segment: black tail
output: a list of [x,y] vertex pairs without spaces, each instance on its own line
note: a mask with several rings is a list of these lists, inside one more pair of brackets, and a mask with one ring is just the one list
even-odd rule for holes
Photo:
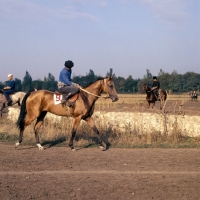
[[26,109],[26,101],[29,96],[31,93],[31,91],[29,91],[24,97],[22,101],[22,104],[20,109],[20,113],[16,124],[17,124],[17,126],[20,130],[21,131],[25,130],[24,129],[24,123],[27,112]]

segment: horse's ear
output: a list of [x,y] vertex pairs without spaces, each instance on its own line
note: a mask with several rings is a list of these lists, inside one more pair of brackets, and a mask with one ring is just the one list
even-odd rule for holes
[[110,74],[107,78],[109,79],[107,80],[111,80],[112,78]]
[[115,74],[108,76],[108,80],[112,80],[115,75]]
[[111,80],[115,75],[114,73],[111,77]]

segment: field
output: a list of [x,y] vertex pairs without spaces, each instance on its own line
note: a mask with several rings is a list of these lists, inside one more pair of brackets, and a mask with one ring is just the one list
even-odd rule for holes
[[[111,141],[111,146],[105,151],[101,151],[98,147],[94,145],[94,139],[87,143],[82,142],[89,139],[81,136],[81,132],[89,131],[86,127],[82,127],[78,134],[81,139],[75,142],[77,147],[77,151],[72,151],[67,147],[68,137],[62,140],[55,139],[56,143],[52,139],[42,143],[46,149],[40,152],[34,143],[24,141],[24,144],[17,149],[14,148],[14,140],[10,136],[10,140],[3,138],[0,144],[0,199],[4,200],[11,199],[15,200],[36,199],[46,200],[63,199],[77,200],[81,199],[109,199],[118,200],[133,199],[137,200],[150,199],[166,200],[171,199],[191,200],[199,199],[200,193],[200,148],[175,148],[179,145],[174,143],[174,148],[125,148],[119,147],[115,149],[112,145],[113,137]],[[100,100],[97,104],[96,109],[111,111],[113,110],[131,112],[137,111],[160,112],[158,102],[155,109],[147,109],[143,98],[137,97],[133,100],[127,96],[123,96],[117,104],[111,104],[109,100],[104,101]],[[174,96],[166,103],[166,108],[169,113],[176,114],[180,112],[184,112],[189,115],[200,115],[200,105],[199,101],[195,102],[188,101],[186,96]],[[5,132],[5,122],[1,127],[0,132]],[[9,131],[14,132],[15,130],[12,125],[9,125]],[[8,114],[4,113],[3,121]],[[35,138],[32,133],[30,137]],[[52,135],[45,135],[49,138]],[[45,128],[49,127],[48,123]]]

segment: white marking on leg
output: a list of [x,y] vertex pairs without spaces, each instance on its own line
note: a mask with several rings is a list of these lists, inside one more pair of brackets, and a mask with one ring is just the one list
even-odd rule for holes
[[72,149],[70,150],[72,151],[76,151],[76,149],[74,148]]
[[41,146],[41,144],[37,144],[37,145],[39,149],[40,150],[44,150],[44,147]]
[[104,146],[100,145],[100,149],[103,151],[107,150],[106,149]]
[[15,145],[15,148],[17,148],[20,144],[18,141]]

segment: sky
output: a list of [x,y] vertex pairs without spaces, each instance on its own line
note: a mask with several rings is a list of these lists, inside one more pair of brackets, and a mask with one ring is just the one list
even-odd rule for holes
[[0,0],[0,81],[3,82],[7,80],[7,75],[11,73],[17,78],[23,80],[26,71],[30,74],[33,80],[42,79],[50,73],[58,80],[59,74],[63,67],[66,60],[71,60],[75,63],[72,72],[73,76],[84,76],[92,69],[96,75],[106,76],[107,72],[112,69],[116,76],[127,78],[131,75],[133,79],[143,78],[148,68],[152,75],[158,75],[161,68],[164,72],[172,73],[175,69],[180,75],[189,72],[200,73],[200,0],[55,0]]

